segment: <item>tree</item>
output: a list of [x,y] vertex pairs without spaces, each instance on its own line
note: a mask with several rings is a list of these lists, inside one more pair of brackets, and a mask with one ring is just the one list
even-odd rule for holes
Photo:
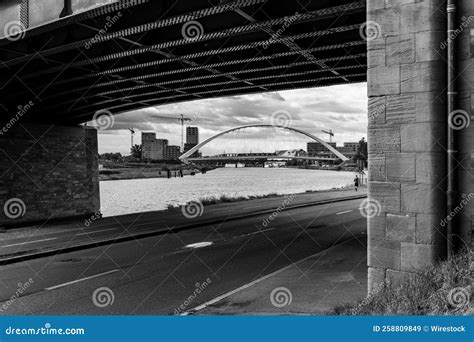
[[359,143],[356,154],[353,159],[357,162],[359,160],[363,161],[365,166],[367,164],[368,154],[367,143],[365,140],[365,138],[362,138],[359,142]]
[[105,153],[101,155],[100,154],[100,159],[109,161],[116,162],[118,163],[123,161],[123,156],[120,154],[122,153]]
[[135,144],[135,145],[131,147],[131,156],[134,158],[138,159],[142,159],[142,145]]

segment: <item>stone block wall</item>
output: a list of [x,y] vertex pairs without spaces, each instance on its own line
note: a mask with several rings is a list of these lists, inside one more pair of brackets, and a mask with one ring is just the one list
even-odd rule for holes
[[99,192],[97,130],[81,126],[71,127],[62,127],[50,125],[29,124],[17,122],[9,128],[0,132],[0,225],[5,227],[24,224],[28,222],[43,223],[53,219],[90,215],[100,209]]
[[446,94],[446,74],[445,53],[440,44],[446,40],[446,2],[436,0],[396,0],[390,1],[368,0],[368,25],[378,31],[378,36],[368,39],[369,151],[369,199],[379,210],[368,219],[368,246],[369,290],[382,281],[397,282],[425,268],[446,256],[445,230],[440,224],[446,213],[446,125],[447,121]]

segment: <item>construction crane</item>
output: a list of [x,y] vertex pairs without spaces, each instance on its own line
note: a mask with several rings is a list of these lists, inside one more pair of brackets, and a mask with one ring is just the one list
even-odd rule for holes
[[333,131],[332,130],[331,128],[329,131],[321,130],[321,132],[322,132],[329,135],[329,142],[332,143],[332,138],[334,135]]
[[131,146],[133,149],[134,143],[134,136],[135,132],[134,128],[129,128],[129,130],[131,134]]
[[[177,122],[181,122],[181,152],[184,152],[184,122],[188,121],[192,121],[192,119],[184,116],[184,114],[180,114],[180,116],[177,120],[179,121]],[[153,118],[166,119],[174,119],[174,118],[166,116],[162,116],[152,115]]]

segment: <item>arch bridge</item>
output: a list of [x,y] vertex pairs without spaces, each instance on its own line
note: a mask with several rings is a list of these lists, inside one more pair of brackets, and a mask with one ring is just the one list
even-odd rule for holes
[[309,133],[302,130],[283,125],[271,124],[250,124],[229,129],[222,132],[218,133],[211,137],[198,144],[184,154],[180,156],[180,160],[187,162],[191,157],[195,153],[200,149],[208,144],[214,140],[222,136],[230,133],[235,131],[242,130],[250,128],[276,128],[293,132],[303,135],[321,144],[325,147],[331,152],[344,162],[348,161],[349,159],[336,149],[327,143],[323,140]]

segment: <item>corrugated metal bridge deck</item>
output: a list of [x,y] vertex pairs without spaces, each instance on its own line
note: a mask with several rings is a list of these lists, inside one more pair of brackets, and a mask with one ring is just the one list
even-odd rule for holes
[[105,109],[115,114],[145,107],[206,98],[301,88],[346,84],[366,81],[366,43],[360,31],[366,19],[366,1],[330,0],[239,0],[233,1],[185,0],[136,0],[118,2],[62,18],[45,25],[30,29],[14,39],[0,39],[0,113],[2,121],[8,121],[18,108],[29,101],[35,102],[26,115],[28,121],[68,124],[77,124],[91,119],[96,111]]

